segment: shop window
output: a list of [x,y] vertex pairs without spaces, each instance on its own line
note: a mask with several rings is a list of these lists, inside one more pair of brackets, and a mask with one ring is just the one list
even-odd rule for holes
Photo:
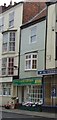
[[6,83],[2,85],[3,87],[2,86],[3,94],[4,95],[11,95],[11,84],[6,84]]
[[33,102],[40,102],[40,100],[43,100],[43,93],[42,86],[38,85],[39,86],[36,85],[34,86],[29,86],[28,89],[29,89],[28,92],[29,90],[28,95],[28,101]]
[[37,68],[37,53],[32,53],[34,54],[27,54],[25,57],[25,70],[36,70]]

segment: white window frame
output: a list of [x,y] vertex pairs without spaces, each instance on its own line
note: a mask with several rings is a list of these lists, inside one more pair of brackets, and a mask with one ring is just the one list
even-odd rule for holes
[[10,13],[9,14],[9,28],[14,27],[14,11]]
[[[8,40],[6,41],[3,40],[2,45],[2,53],[13,52],[15,52],[15,48],[14,43],[15,45],[15,40],[13,42],[13,37],[11,41],[10,40],[10,33],[14,34],[13,33],[15,34],[15,38],[16,40],[16,32],[14,31],[9,31],[11,32],[7,32],[3,34],[8,34]],[[7,44],[7,50],[5,50],[3,44]],[[10,45],[12,42],[13,46],[11,44],[12,50],[12,52],[9,47],[10,47],[9,43]],[[4,49],[4,50],[3,51],[3,49]]]
[[[30,37],[29,42],[30,44],[38,42],[37,41],[37,26],[34,26],[30,28]],[[33,40],[31,39],[35,37],[35,40],[34,41],[30,41]]]
[[28,86],[27,95],[28,95],[27,100],[31,102],[38,102],[38,104],[41,100],[43,103],[43,89],[42,85],[31,85],[33,86]]
[[[8,58],[8,75],[14,75],[14,57],[9,57],[11,58]],[[12,63],[12,58],[13,60],[13,66],[11,65]],[[13,74],[9,74],[12,72],[13,72]],[[9,63],[9,59],[11,60]],[[9,65],[10,63],[10,67]]]
[[[37,66],[36,64],[36,68],[32,68],[33,63],[32,65],[33,60],[37,60],[36,61],[38,65],[38,56],[37,53],[29,53],[31,54],[26,54],[25,57],[25,71],[30,70],[37,70]],[[30,59],[31,63],[30,69],[29,66],[27,69],[26,66],[26,61],[30,62],[29,61]],[[26,59],[26,56],[31,56],[31,58]],[[37,58],[33,58],[33,55],[36,55],[37,57]]]
[[[7,74],[7,58],[2,58],[2,77],[3,76]],[[4,71],[6,73],[3,74]],[[5,61],[6,59],[6,63]],[[5,63],[4,64],[4,62],[5,62]]]
[[[15,32],[10,32],[9,35],[9,51],[15,51],[15,36]],[[10,41],[10,34],[12,34],[11,39]],[[11,47],[10,45],[11,43]],[[13,43],[14,45],[12,45]],[[10,50],[10,48],[11,48],[11,49]]]
[[[2,47],[2,53],[6,53],[8,50],[8,37],[9,39],[8,34],[7,32],[3,34],[3,38]],[[4,40],[4,37],[7,33],[7,40]],[[4,47],[4,46],[6,43],[6,51]]]
[[[2,86],[2,95],[5,96],[11,96],[11,84],[5,83],[3,83]],[[10,93],[9,95],[9,91],[10,89]],[[4,95],[4,93],[5,93],[5,94]]]
[[[9,58],[2,58],[2,59],[7,59],[7,61],[6,61],[5,66],[3,65],[3,63],[2,63],[2,70],[5,69],[5,74],[2,73],[2,76],[13,76],[14,75],[14,57],[10,57],[12,59],[13,58],[13,66],[11,66],[9,67]],[[13,74],[9,74],[9,69],[10,69],[10,71],[13,70]],[[2,61],[3,62],[3,61]],[[11,63],[12,63],[12,62]]]

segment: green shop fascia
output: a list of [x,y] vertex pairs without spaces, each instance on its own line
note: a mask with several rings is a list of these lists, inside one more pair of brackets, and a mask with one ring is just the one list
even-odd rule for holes
[[31,85],[42,85],[42,78],[40,77],[32,77],[34,78],[30,78],[18,79],[13,80],[13,84],[18,86]]

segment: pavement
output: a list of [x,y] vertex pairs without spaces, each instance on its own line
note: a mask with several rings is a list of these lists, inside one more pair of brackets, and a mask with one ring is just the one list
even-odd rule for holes
[[42,112],[29,111],[17,109],[5,109],[4,107],[0,107],[0,111],[4,112],[8,112],[15,113],[23,115],[23,114],[26,115],[30,115],[43,117],[50,118],[57,118],[57,115],[54,113]]

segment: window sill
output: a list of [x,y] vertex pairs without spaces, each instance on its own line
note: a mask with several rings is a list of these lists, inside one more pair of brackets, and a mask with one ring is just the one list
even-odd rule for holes
[[9,29],[14,28],[14,24],[13,26],[9,26]]
[[3,52],[2,55],[9,54],[15,54],[15,51],[10,51],[6,52]]
[[24,71],[26,72],[31,71],[37,71],[37,69],[25,69]]
[[8,97],[6,96],[11,97],[11,95],[10,95],[2,95],[2,97]]

